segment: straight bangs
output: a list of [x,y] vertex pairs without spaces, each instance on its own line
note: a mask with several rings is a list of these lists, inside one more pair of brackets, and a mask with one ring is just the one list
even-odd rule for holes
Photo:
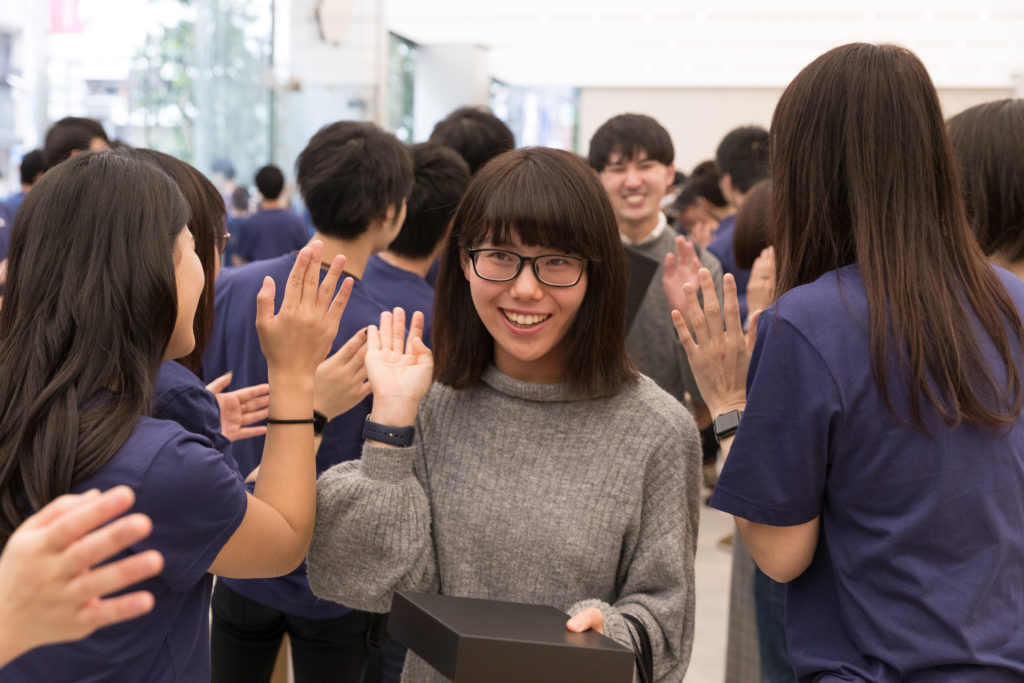
[[528,150],[524,150],[524,162],[513,166],[502,164],[483,168],[471,185],[454,219],[460,228],[458,247],[463,250],[486,244],[507,245],[517,240],[528,246],[550,248],[584,257],[592,262],[601,262],[604,250],[599,243],[600,227],[607,219],[593,202],[588,201],[591,194],[578,177],[564,174],[544,163],[533,163]]

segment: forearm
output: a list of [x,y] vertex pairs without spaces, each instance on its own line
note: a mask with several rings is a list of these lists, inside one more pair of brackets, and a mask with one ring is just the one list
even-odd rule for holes
[[[269,424],[262,458],[253,495],[274,508],[295,532],[297,542],[305,549],[312,534],[315,511],[315,451],[312,424]],[[309,419],[313,413],[313,378],[271,373],[270,417],[274,419]]]
[[325,472],[318,482],[317,522],[308,557],[308,575],[313,594],[360,609],[379,612],[388,611],[394,590],[427,590],[435,583],[436,567],[431,534],[429,504],[422,487],[413,474],[412,461],[415,455],[409,447],[398,451],[366,444],[362,461],[343,463]]

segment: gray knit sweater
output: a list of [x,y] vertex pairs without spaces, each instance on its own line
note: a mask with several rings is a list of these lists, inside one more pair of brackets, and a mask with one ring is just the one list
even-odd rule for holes
[[[661,264],[655,273],[627,336],[627,345],[630,356],[641,372],[649,376],[661,387],[681,402],[685,402],[684,396],[687,392],[696,400],[701,400],[697,385],[671,319],[671,307],[663,289],[664,262],[666,254],[675,252],[675,240],[677,233],[667,228],[662,234],[652,241],[629,247],[647,255]],[[721,301],[723,274],[721,264],[715,256],[705,249],[695,247],[702,266],[709,269],[716,291]]]
[[[688,664],[694,631],[694,561],[698,523],[699,439],[691,415],[646,377],[614,397],[585,401],[571,400],[564,385],[537,385],[514,380],[491,367],[474,387],[460,391],[436,383],[420,405],[414,446],[404,450],[365,445],[361,462],[345,462],[325,472],[319,480],[316,527],[308,559],[309,582],[315,594],[362,610],[387,612],[394,590],[438,591],[445,594],[551,605],[570,613],[595,605],[605,614],[605,634],[629,646],[628,626],[620,613],[626,611],[642,619],[652,640],[657,681],[681,681]],[[420,658],[409,653],[402,681],[418,683],[446,680]]]

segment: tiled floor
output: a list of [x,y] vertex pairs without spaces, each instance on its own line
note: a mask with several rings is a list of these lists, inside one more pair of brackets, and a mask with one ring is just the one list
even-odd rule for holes
[[719,545],[719,541],[735,531],[732,517],[706,506],[702,507],[696,561],[696,630],[693,651],[688,672],[685,679],[686,683],[722,683],[724,676],[728,614],[728,603],[732,554],[732,548]]

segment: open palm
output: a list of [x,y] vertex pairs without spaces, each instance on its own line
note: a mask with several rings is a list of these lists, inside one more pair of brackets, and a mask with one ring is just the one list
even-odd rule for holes
[[423,315],[419,311],[413,314],[409,336],[405,339],[405,311],[396,307],[393,312],[382,312],[379,328],[372,326],[367,330],[367,347],[365,360],[366,372],[374,397],[374,414],[398,412],[415,414],[419,402],[430,388],[433,376],[433,361],[431,352],[422,341]]

